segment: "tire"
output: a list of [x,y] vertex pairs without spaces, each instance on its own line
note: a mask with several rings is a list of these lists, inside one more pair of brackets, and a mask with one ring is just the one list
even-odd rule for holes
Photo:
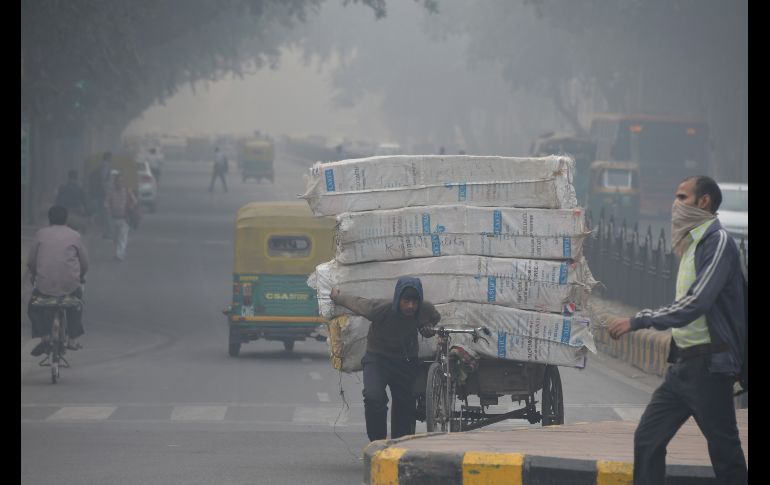
[[294,344],[296,343],[292,340],[285,340],[284,342],[283,340],[284,349],[287,351],[292,351],[294,348]]
[[542,416],[542,427],[548,426],[564,424],[564,408],[562,386],[558,366],[547,365],[545,370],[542,394],[541,412]]
[[234,333],[232,329],[230,329],[229,336],[228,348],[228,352],[231,357],[238,357],[240,350],[241,346],[241,342],[238,338],[238,336]]
[[425,401],[426,415],[425,421],[428,432],[446,432],[450,430],[450,420],[447,413],[450,407],[447,401],[446,384],[440,364],[435,361],[429,368],[427,376]]

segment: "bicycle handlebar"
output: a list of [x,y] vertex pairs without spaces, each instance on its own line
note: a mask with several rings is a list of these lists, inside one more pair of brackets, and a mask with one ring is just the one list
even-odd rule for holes
[[466,328],[456,328],[440,327],[436,329],[436,333],[443,337],[447,337],[451,334],[467,334],[471,335],[474,342],[478,341],[480,338],[488,343],[489,342],[480,335],[480,332],[487,336],[490,336],[491,334],[490,330],[485,326],[480,326],[472,329]]

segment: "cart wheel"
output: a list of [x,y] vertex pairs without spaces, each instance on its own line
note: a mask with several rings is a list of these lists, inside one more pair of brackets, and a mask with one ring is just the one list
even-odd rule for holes
[[239,354],[241,345],[241,341],[239,340],[237,334],[236,336],[231,328],[229,334],[229,339],[228,352],[231,357],[237,357]]
[[[428,432],[435,432],[439,431],[444,432],[450,431],[450,416],[451,410],[447,397],[446,380],[439,363],[432,363],[428,371],[427,378],[425,401],[426,413],[426,424]],[[451,399],[455,399],[452,394]]]
[[283,340],[284,349],[287,351],[292,351],[294,348],[294,344],[296,343],[292,340],[285,340],[284,342]]
[[542,426],[560,425],[564,423],[564,411],[562,387],[559,371],[556,366],[547,365],[545,371],[542,393],[541,414],[542,412]]

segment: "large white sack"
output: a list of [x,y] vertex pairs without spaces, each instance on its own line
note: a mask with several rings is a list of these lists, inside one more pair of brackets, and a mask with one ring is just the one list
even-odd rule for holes
[[480,340],[474,343],[470,336],[461,334],[452,335],[452,343],[460,344],[477,352],[482,358],[501,359],[543,363],[581,368],[585,367],[587,351],[596,352],[593,336],[590,331],[590,320],[581,316],[566,316],[550,313],[533,312],[493,305],[455,302],[435,306],[442,318],[438,326],[470,328],[485,326],[491,331],[491,336],[484,336],[488,342]]
[[365,298],[378,299],[392,299],[397,279],[403,275],[421,278],[425,299],[434,304],[463,301],[493,304],[540,311],[559,312],[572,312],[582,309],[595,282],[584,259],[574,262],[504,258],[492,258],[481,256],[446,256],[444,257],[342,265],[333,260],[317,266],[315,272],[308,278],[308,285],[317,291],[319,314],[327,319],[340,314],[349,313],[347,309],[332,302],[329,297],[332,287],[337,287],[341,292]]
[[534,209],[503,207],[478,207],[463,205],[431,206],[361,212],[349,212],[338,215],[336,237],[337,244],[335,260],[344,264],[450,255],[483,255],[487,256],[544,259],[577,259],[581,258],[584,238],[588,235],[583,209]]
[[505,206],[547,208],[575,208],[577,204],[572,179],[575,163],[570,157],[558,156],[532,158],[477,156],[416,156],[402,155],[373,157],[314,164],[306,178],[306,191],[304,195],[315,215],[336,215],[341,213],[417,206],[461,204],[480,206]]
[[[330,360],[333,368],[348,373],[362,370],[361,361],[366,351],[367,337],[371,322],[364,317],[343,315],[329,321],[329,335],[327,339],[330,355]],[[418,357],[427,360],[431,359],[435,356],[437,337],[425,338],[418,334]]]

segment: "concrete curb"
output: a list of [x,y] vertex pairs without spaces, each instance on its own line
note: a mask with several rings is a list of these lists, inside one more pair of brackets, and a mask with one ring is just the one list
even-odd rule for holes
[[[398,440],[384,440],[371,443],[364,451],[364,484],[369,485],[466,485],[485,484],[558,485],[567,483],[576,485],[631,484],[633,480],[633,464],[624,462],[575,459],[530,455],[519,453],[501,453],[474,451],[456,452],[431,452],[408,450],[398,446]],[[691,485],[716,483],[711,466],[669,465],[667,469],[666,485]]]

